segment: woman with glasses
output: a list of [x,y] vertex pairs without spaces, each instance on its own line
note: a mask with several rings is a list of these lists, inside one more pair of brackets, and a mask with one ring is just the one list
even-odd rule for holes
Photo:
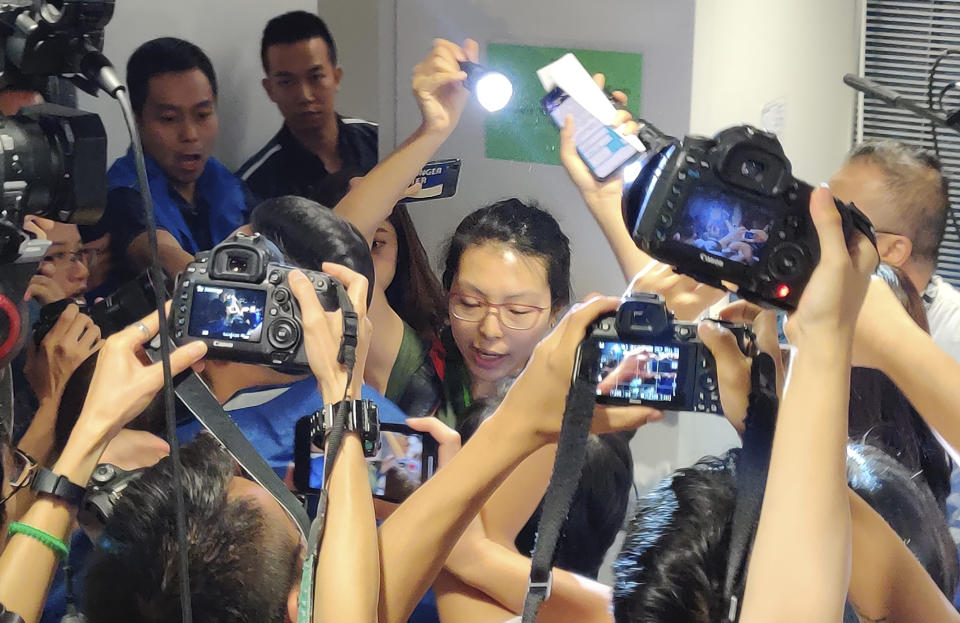
[[38,235],[42,235],[52,242],[36,274],[31,280],[28,292],[43,305],[66,298],[75,299],[81,296],[87,290],[89,273],[88,262],[89,254],[84,250],[79,231],[76,225],[56,222],[37,217],[31,217],[29,222],[25,224],[25,229]]

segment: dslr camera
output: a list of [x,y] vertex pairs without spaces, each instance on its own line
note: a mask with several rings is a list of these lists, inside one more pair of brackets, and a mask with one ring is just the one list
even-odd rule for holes
[[[574,371],[575,378],[597,382],[597,402],[616,405],[640,404],[662,409],[722,414],[714,358],[697,336],[697,323],[674,321],[662,298],[657,294],[635,293],[622,301],[616,312],[602,316],[591,326],[577,353]],[[734,333],[744,354],[752,349],[753,335],[747,326],[720,322]]]
[[[282,255],[274,245],[258,233],[250,237],[239,232],[208,252],[203,252],[179,275],[173,295],[171,333],[176,344],[180,345],[199,339],[207,344],[209,358],[267,365],[283,372],[300,373],[310,371],[304,347],[300,308],[288,285],[288,274],[296,268],[282,263]],[[349,300],[341,284],[325,273],[302,270],[313,285],[324,310],[332,311],[349,306]]]
[[[148,270],[136,279],[124,284],[115,292],[91,305],[78,304],[80,312],[89,316],[101,331],[101,337],[105,339],[139,320],[156,309],[151,278]],[[33,336],[34,342],[38,346],[56,323],[66,307],[75,301],[68,299],[63,299],[48,304],[41,308],[39,318],[35,324]]]
[[[648,149],[646,160],[626,167],[622,214],[638,248],[702,283],[724,289],[723,282],[736,283],[738,296],[792,311],[821,256],[817,234],[808,209],[812,186],[794,178],[788,161],[776,136],[749,126],[738,126],[721,131],[715,138],[688,136],[679,143],[642,121],[639,137]],[[835,200],[847,239],[858,229],[875,243],[872,224],[855,206]]]

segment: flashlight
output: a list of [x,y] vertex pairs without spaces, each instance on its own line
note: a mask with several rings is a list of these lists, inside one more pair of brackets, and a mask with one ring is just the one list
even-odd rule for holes
[[468,61],[460,61],[459,66],[467,75],[464,85],[467,89],[473,91],[481,105],[489,112],[495,112],[504,108],[511,99],[513,92],[513,88],[509,79],[501,73],[493,71],[479,64]]

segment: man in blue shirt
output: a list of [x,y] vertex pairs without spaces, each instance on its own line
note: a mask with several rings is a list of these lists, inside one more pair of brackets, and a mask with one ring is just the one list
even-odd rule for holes
[[[158,230],[160,259],[166,272],[173,276],[189,263],[196,252],[209,249],[245,223],[254,200],[241,181],[211,155],[218,132],[216,75],[209,59],[200,48],[184,40],[168,37],[147,41],[134,52],[127,63],[127,77],[132,105],[146,156],[147,172]],[[84,229],[84,240],[96,240],[109,232],[114,268],[111,285],[115,286],[148,266],[150,258],[146,232],[146,221],[132,152],[128,150],[108,171],[109,191],[105,214],[98,225]]]

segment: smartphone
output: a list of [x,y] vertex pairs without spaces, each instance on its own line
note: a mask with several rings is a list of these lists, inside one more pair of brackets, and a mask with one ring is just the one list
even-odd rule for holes
[[408,202],[450,197],[456,194],[461,166],[461,159],[447,159],[428,162],[421,170],[413,182],[421,184],[421,189],[415,194],[402,200]]
[[[367,463],[372,493],[376,498],[395,503],[402,502],[429,478],[433,475],[437,468],[438,444],[429,434],[421,433],[403,424],[380,423],[380,450],[376,456],[367,458]],[[297,420],[295,432],[294,465],[293,483],[296,490],[302,493],[318,492],[323,486],[323,451],[310,442],[310,415]]]
[[755,236],[754,232],[752,231],[745,231],[743,235],[743,239],[746,240],[754,240]]
[[600,181],[604,181],[610,177],[624,165],[639,154],[638,150],[612,128],[607,126],[580,105],[559,87],[554,89],[541,100],[541,105],[544,112],[549,115],[559,129],[563,127],[567,115],[573,115],[575,126],[574,139],[578,152],[595,178]]

